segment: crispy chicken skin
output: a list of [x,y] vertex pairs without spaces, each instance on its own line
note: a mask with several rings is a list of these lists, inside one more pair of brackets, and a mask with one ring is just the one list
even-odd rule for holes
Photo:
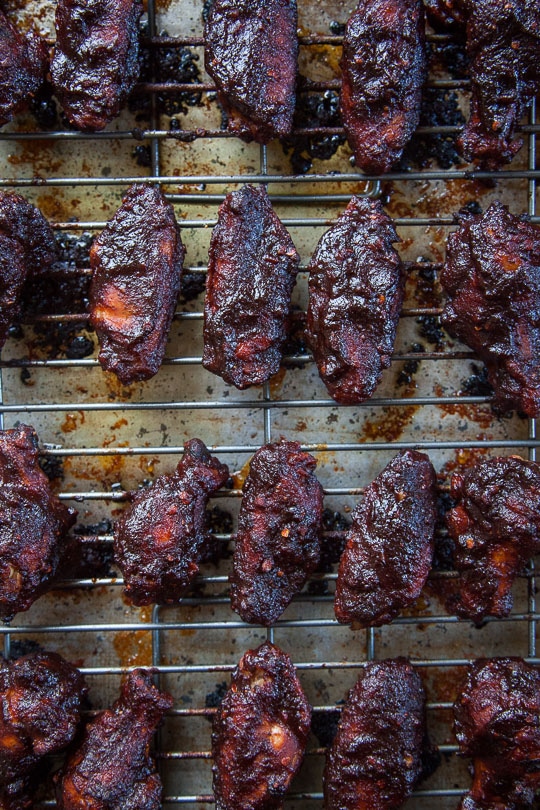
[[266,642],[257,649],[246,652],[232,676],[231,685],[219,707],[213,723],[212,746],[214,779],[213,784],[217,810],[281,810],[286,793],[301,764],[310,727],[311,710],[289,656],[272,644]]
[[180,287],[185,251],[172,207],[157,186],[134,184],[127,192],[120,207],[101,234],[94,240],[90,252],[90,259],[93,275],[90,292],[91,322],[95,329],[100,343],[99,362],[105,370],[114,372],[122,383],[127,384],[148,379],[157,373],[161,365]]
[[103,711],[87,725],[82,743],[69,757],[57,777],[57,801],[59,810],[157,810],[161,809],[162,784],[149,750],[151,740],[165,713],[173,706],[173,699],[169,694],[160,691],[152,684],[152,672],[139,669],[129,673],[122,687],[119,698],[110,709]]
[[52,229],[39,210],[15,192],[0,192],[0,349],[4,344],[10,327],[20,314],[20,301],[24,283],[28,276],[50,267],[57,260],[57,246]]
[[533,807],[536,792],[540,789],[540,671],[519,658],[478,659],[469,668],[463,688],[454,705],[455,730],[461,753],[473,759],[474,769],[473,786],[461,801],[460,810],[527,810]]
[[23,109],[44,81],[48,63],[48,49],[44,40],[34,31],[24,35],[11,23],[0,9],[0,127],[11,120],[15,114]]
[[205,69],[216,83],[219,101],[228,117],[228,129],[246,141],[254,140],[260,143],[268,143],[271,139],[288,136],[292,128],[295,100],[298,50],[296,0],[212,0],[205,25]]
[[193,439],[184,444],[184,454],[174,473],[159,476],[152,486],[136,495],[134,501],[124,512],[115,527],[114,538],[115,558],[124,576],[125,594],[136,605],[176,603],[180,600],[198,572],[200,561],[210,537],[205,520],[205,510],[209,497],[225,483],[229,476],[228,467],[211,455],[201,440]]
[[97,131],[102,129],[117,116],[139,76],[139,35],[138,22],[143,10],[141,0],[58,0],[55,23],[57,37],[55,51],[51,66],[51,75],[56,94],[69,121],[80,130]]
[[368,174],[379,174],[388,172],[401,155],[418,124],[420,113],[422,87],[426,77],[426,62],[423,0],[360,0],[356,10],[348,21],[343,41],[341,109],[346,135],[358,168]]
[[323,490],[314,473],[317,461],[309,454],[302,451],[299,442],[282,441],[265,445],[252,457],[249,473],[244,484],[231,577],[231,605],[244,621],[269,625],[276,621],[319,563],[323,502]]
[[224,380],[240,389],[263,383],[279,370],[283,345],[287,337],[292,293],[298,271],[299,257],[289,234],[274,212],[265,188],[246,185],[238,191],[228,194],[219,210],[218,221],[211,238],[204,310],[204,339],[203,364],[205,368],[221,376]]
[[86,687],[81,673],[72,665],[55,653],[37,653],[12,661],[0,660],[0,808],[31,807],[31,801],[25,789],[30,786],[32,774],[36,766],[46,755],[58,752],[65,748],[73,739],[80,720],[81,702],[86,693]]
[[401,261],[392,243],[399,240],[391,220],[383,209],[379,200],[353,197],[337,221],[321,238],[309,265],[309,295],[306,337],[311,348],[321,377],[332,397],[342,404],[356,404],[364,401],[372,395],[381,378],[383,370],[389,367],[404,293],[404,273]]
[[449,532],[455,543],[454,564],[460,575],[457,592],[449,597],[447,607],[451,612],[479,623],[487,616],[503,617],[509,614],[513,603],[511,589],[516,576],[532,556],[540,551],[540,465],[514,456],[482,460],[465,472],[454,474],[451,484],[451,495],[458,502],[446,517]]
[[53,494],[48,480],[38,463],[38,438],[32,427],[21,425],[14,429],[0,432],[0,618],[6,621],[11,619],[16,612],[27,610],[33,603],[49,586],[57,571],[60,559],[64,535],[75,522],[77,511],[67,507]]
[[434,532],[437,513],[436,504],[436,475],[428,456],[416,451],[403,450],[391,461],[365,491],[364,498],[354,511],[352,524],[340,562],[335,594],[335,614],[340,623],[354,623],[360,627],[379,626],[394,619],[402,608],[409,606],[418,598],[431,568],[434,548]]
[[426,740],[425,695],[420,677],[405,658],[397,658],[367,664],[363,674],[350,692],[342,713],[336,736],[328,752],[324,774],[324,810],[393,810],[402,806],[411,793],[422,772],[421,759]]
[[520,139],[513,140],[514,132],[529,103],[540,90],[540,4],[534,0],[463,0],[467,24],[466,32],[472,91],[470,117],[465,129],[457,143],[466,159],[479,161],[483,169],[495,170],[512,159],[524,142]]
[[468,344],[486,365],[489,380],[495,391],[493,404],[503,412],[515,407],[533,418],[540,415],[540,228],[511,214],[500,202],[494,202],[482,216],[463,215],[458,230],[448,235],[446,261],[440,276],[441,283],[448,297],[441,320],[451,334]]

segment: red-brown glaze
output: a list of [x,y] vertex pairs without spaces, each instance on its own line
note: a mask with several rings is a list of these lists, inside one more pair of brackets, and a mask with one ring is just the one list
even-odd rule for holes
[[354,197],[335,224],[323,235],[309,264],[309,296],[306,337],[314,355],[320,375],[332,397],[343,405],[359,403],[369,398],[380,381],[383,370],[389,367],[404,293],[404,272],[401,261],[391,243],[399,241],[391,220],[383,209],[379,200]]
[[462,754],[474,760],[474,785],[461,801],[460,810],[528,810],[535,805],[535,797],[540,787],[540,671],[519,658],[478,659],[469,668],[463,688],[454,705],[456,735]]
[[447,243],[446,261],[440,276],[441,283],[448,297],[441,320],[451,334],[468,344],[486,365],[489,381],[495,391],[493,403],[502,411],[517,408],[532,417],[540,415],[540,228],[512,215],[500,202],[494,202],[483,215],[462,217],[459,230],[450,234]]
[[311,710],[289,656],[273,645],[266,642],[257,649],[246,652],[232,676],[231,685],[219,707],[213,724],[212,745],[214,780],[213,784],[217,810],[281,810],[287,790],[301,764],[310,727]]
[[36,653],[13,661],[5,661],[0,657],[0,807],[4,810],[13,810],[17,807],[31,807],[32,774],[37,764],[47,755],[59,752],[73,740],[80,720],[81,704],[86,688],[82,675],[75,667],[55,653]]
[[336,587],[335,604],[336,616],[341,623],[354,623],[362,627],[379,626],[390,621],[418,598],[431,568],[434,548],[434,533],[437,514],[436,505],[436,474],[427,455],[415,451],[403,450],[391,461],[365,491],[364,498],[353,513],[353,521],[340,562]]
[[451,493],[458,503],[447,515],[448,530],[455,543],[454,564],[460,575],[456,593],[449,598],[447,607],[453,613],[480,623],[487,615],[501,617],[509,614],[513,603],[511,589],[515,578],[532,556],[540,551],[540,465],[513,456],[481,460],[473,467],[452,477]]
[[56,94],[66,115],[72,124],[82,130],[97,131],[102,129],[117,116],[139,76],[139,35],[138,22],[143,10],[142,0],[58,0],[55,20],[57,37],[54,56],[51,65],[51,75]]
[[68,529],[75,523],[77,512],[67,507],[53,494],[48,480],[38,464],[38,438],[32,427],[22,425],[14,429],[0,432],[0,619],[10,620],[16,612],[27,610],[42,593],[47,590],[57,571],[62,551],[63,538]]
[[25,35],[20,32],[0,9],[0,127],[12,120],[13,116],[24,108],[44,81],[49,55],[46,43],[36,32],[32,31]]
[[126,596],[136,605],[175,603],[179,601],[199,571],[199,564],[211,534],[206,527],[205,512],[209,497],[225,483],[229,476],[229,468],[209,453],[203,442],[198,439],[192,439],[184,444],[184,454],[174,473],[158,477],[153,485],[136,496],[131,506],[126,509],[115,526],[114,541],[115,558],[123,574]]
[[400,157],[404,148],[417,126],[420,114],[421,92],[426,76],[425,32],[422,0],[360,0],[356,10],[348,21],[343,41],[341,107],[343,121],[348,141],[354,155],[356,166],[368,174],[387,173]]
[[218,222],[214,229],[210,245],[204,312],[204,341],[203,364],[206,369],[220,375],[224,380],[240,389],[263,383],[279,370],[283,346],[288,334],[291,295],[298,271],[299,257],[289,234],[274,212],[266,189],[247,185],[227,195],[219,210]]
[[323,505],[323,490],[314,473],[316,461],[311,455],[301,450],[299,442],[282,441],[261,447],[252,459],[249,472],[243,488],[243,497],[239,515],[231,579],[231,607],[247,622],[271,625],[278,619],[292,599],[303,587],[307,579],[317,566],[320,558],[320,535]]
[[287,136],[291,131],[294,113],[298,49],[296,0],[212,0],[205,25],[205,68],[217,85],[219,100],[228,117],[228,129],[247,141],[255,140],[260,143],[267,143],[274,138]]
[[173,705],[173,699],[169,694],[160,691],[152,684],[152,672],[139,669],[129,673],[123,685],[119,698],[110,709],[103,711],[87,725],[82,742],[70,756],[57,777],[57,801],[59,810],[160,810],[162,798],[162,784],[149,750],[151,741],[165,714]]
[[100,343],[99,362],[105,370],[114,372],[122,383],[127,384],[148,379],[157,373],[161,365],[180,287],[181,276],[185,251],[172,207],[157,186],[134,184],[127,192],[120,207],[101,234],[94,240],[90,252],[90,261],[93,272],[90,294],[91,322],[95,329]]
[[422,771],[421,758],[426,735],[425,704],[425,693],[419,676],[405,658],[397,658],[368,664],[354,687],[350,691],[342,713],[336,736],[328,752],[324,775],[324,810],[394,810],[402,805],[410,795]]

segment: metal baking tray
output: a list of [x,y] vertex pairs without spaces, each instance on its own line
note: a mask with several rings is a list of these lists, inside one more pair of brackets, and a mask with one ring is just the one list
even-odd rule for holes
[[[43,130],[31,115],[21,116],[0,132],[1,187],[16,189],[41,208],[56,229],[85,243],[85,234],[97,233],[117,208],[128,185],[141,177],[160,184],[174,205],[187,249],[186,265],[198,280],[204,272],[211,229],[224,194],[244,182],[267,183],[276,211],[290,231],[303,262],[294,300],[301,311],[306,302],[305,268],[319,238],[354,193],[381,195],[402,239],[398,249],[407,264],[407,296],[392,363],[374,397],[359,407],[341,407],[330,400],[310,358],[298,344],[290,347],[282,369],[267,385],[238,392],[201,367],[203,294],[179,302],[164,365],[152,381],[125,387],[97,365],[97,344],[79,304],[43,315],[29,314],[7,342],[0,365],[2,423],[7,428],[22,420],[37,427],[45,460],[61,498],[77,508],[85,533],[76,542],[105,554],[111,543],[111,523],[124,506],[124,493],[175,467],[185,440],[198,436],[233,470],[231,486],[211,503],[235,519],[248,459],[262,443],[284,436],[298,441],[316,456],[327,508],[347,518],[365,487],[402,446],[428,450],[445,489],[451,473],[481,456],[516,453],[533,459],[538,445],[535,423],[516,414],[498,418],[491,410],[474,355],[436,327],[441,298],[436,276],[455,211],[464,205],[487,206],[494,198],[537,220],[536,124],[534,107],[525,128],[525,146],[505,171],[470,175],[465,164],[416,166],[414,162],[385,178],[366,181],[356,173],[344,143],[328,160],[314,158],[309,174],[295,177],[281,145],[247,145],[219,130],[222,118],[203,67],[201,0],[147,0],[147,41],[158,65],[166,48],[189,47],[201,74],[193,87],[162,88],[151,76],[136,89],[138,110],[126,110],[103,134],[89,135],[68,130],[64,122]],[[164,807],[211,805],[210,723],[217,700],[242,652],[269,637],[292,656],[314,710],[316,731],[285,807],[306,810],[321,808],[324,731],[367,660],[407,654],[422,674],[429,695],[428,728],[443,756],[439,767],[406,804],[407,810],[454,809],[471,780],[465,762],[457,757],[450,708],[467,662],[474,657],[513,654],[540,664],[536,649],[537,616],[533,562],[515,584],[513,614],[478,629],[447,614],[440,597],[451,571],[435,571],[417,605],[385,628],[355,632],[336,623],[331,605],[336,571],[316,576],[271,630],[243,625],[229,607],[227,578],[231,558],[205,566],[194,592],[177,607],[133,608],[124,601],[118,576],[68,579],[0,631],[0,651],[16,655],[36,644],[61,653],[81,666],[88,680],[93,709],[104,708],[114,700],[126,667],[157,666],[161,684],[176,700],[155,745],[164,784]],[[355,5],[341,0],[299,0],[300,71],[328,104],[339,87],[340,29]],[[7,1],[24,26],[32,18],[52,42],[54,3],[47,0]],[[429,87],[467,108],[467,80],[446,70],[439,60],[430,72]],[[173,93],[195,92],[196,105],[180,100],[174,131],[160,101]],[[457,124],[445,122],[421,128],[423,140],[452,138]],[[229,545],[231,522],[227,515],[215,515],[215,526],[222,544]],[[66,277],[83,279],[90,272],[83,259],[65,270]],[[94,353],[78,359],[72,347],[85,341],[93,341]],[[449,37],[429,34],[430,47],[445,52]],[[322,123],[319,134],[340,137],[341,128]],[[45,794],[41,806],[55,806],[52,796]],[[141,98],[147,102],[147,119],[141,119]]]

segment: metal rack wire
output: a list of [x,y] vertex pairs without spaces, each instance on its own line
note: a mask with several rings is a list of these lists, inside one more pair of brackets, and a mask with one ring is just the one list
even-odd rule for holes
[[[183,599],[179,619],[167,608],[154,607],[150,615],[115,621],[92,614],[95,594],[105,592],[105,598],[119,603],[120,577],[67,580],[59,584],[58,592],[76,593],[88,608],[72,622],[68,611],[59,622],[54,613],[19,615],[13,625],[0,627],[4,654],[9,657],[14,642],[30,638],[59,647],[93,636],[145,633],[150,639],[147,663],[156,667],[165,688],[173,688],[190,676],[217,677],[232,670],[244,649],[230,650],[224,663],[201,652],[200,660],[168,664],[170,639],[184,633],[203,633],[211,646],[216,633],[243,641],[246,625],[227,614],[227,572],[201,575],[199,584],[213,589],[211,594]],[[72,369],[90,370],[98,365],[96,359],[56,359],[27,357],[0,360],[0,420],[31,420],[59,413],[103,414],[120,412],[128,420],[134,415],[148,417],[165,412],[206,413],[240,414],[256,426],[261,441],[216,444],[212,450],[223,459],[249,456],[264,442],[276,439],[283,428],[276,426],[276,417],[291,410],[309,414],[338,406],[326,397],[277,396],[269,383],[246,397],[146,399],[135,402],[87,398],[47,399],[47,376],[40,390],[40,401],[11,401],[4,396],[4,375],[16,369],[30,369],[53,375]],[[475,649],[465,638],[471,627],[442,611],[429,612],[420,608],[393,621],[390,641],[381,631],[370,629],[341,658],[325,660],[322,650],[313,646],[308,660],[295,660],[302,679],[313,673],[322,682],[343,678],[351,687],[356,672],[369,660],[397,653],[410,641],[413,661],[431,682],[429,712],[447,732],[438,740],[440,751],[454,761],[456,749],[450,732],[452,700],[433,687],[433,677],[453,679],[474,655],[459,655],[460,649]],[[328,226],[328,218],[309,216],[310,205],[324,201],[328,206],[347,203],[351,193],[323,193],[327,183],[337,184],[331,171],[300,176],[269,173],[267,147],[261,147],[258,171],[249,173],[164,175],[162,171],[162,148],[165,141],[179,139],[179,133],[159,128],[156,93],[213,91],[211,83],[162,85],[152,81],[136,89],[152,98],[152,118],[148,129],[93,134],[70,132],[0,132],[0,141],[71,141],[142,140],[150,146],[151,167],[146,181],[166,186],[232,186],[245,182],[266,183],[275,204],[305,205],[306,216],[282,219],[290,228],[311,229]],[[208,748],[190,744],[190,723],[211,718],[216,709],[202,704],[200,693],[194,706],[178,700],[157,743],[156,751],[166,784],[165,808],[179,805],[202,806],[212,803],[208,768],[197,782],[197,770],[211,758]],[[363,490],[352,474],[365,453],[393,453],[405,446],[434,451],[519,451],[534,460],[539,442],[535,420],[529,420],[527,433],[489,439],[482,437],[372,440],[353,436],[347,441],[302,442],[304,448],[316,454],[351,454],[345,485],[336,485],[330,478],[325,487],[326,498],[356,498]],[[528,143],[528,166],[496,173],[463,169],[392,172],[383,179],[385,183],[399,183],[497,180],[501,186],[513,180],[523,183],[523,207],[534,222],[540,222],[536,209],[537,184],[540,172],[536,167],[536,137],[540,129],[533,104],[528,125],[523,127]],[[296,617],[281,619],[266,635],[278,644],[314,630],[313,639],[330,638],[342,630],[331,614],[332,591],[321,595],[303,594],[295,600]],[[521,628],[518,654],[539,665],[536,647],[537,625],[535,565],[532,561],[520,580],[526,591],[516,610],[507,619],[485,623],[503,638],[498,654],[505,654],[506,626]],[[74,460],[147,456],[164,458],[182,453],[181,443],[138,445],[133,435],[128,446],[60,446],[43,436],[47,457]],[[390,396],[376,396],[362,407],[371,410],[418,408],[423,415],[442,406],[486,406],[489,397],[442,393],[404,397],[396,388]],[[125,187],[142,179],[128,174],[104,177],[40,177],[0,178],[0,187],[43,188],[119,186]],[[443,809],[453,807],[468,785],[462,768],[458,778],[443,775],[417,790],[408,807],[427,808],[436,797]],[[309,763],[321,760],[325,749],[313,743],[307,756],[304,782],[291,794],[287,807],[305,808],[319,807],[322,796],[317,768]],[[59,497],[87,507],[98,501],[98,508],[111,515],[114,505],[127,499],[125,488],[116,485],[98,491],[91,480],[89,489],[63,490]],[[422,360],[439,369],[443,363],[472,360],[475,356],[465,348],[446,348],[421,354],[401,349],[394,353],[393,362]],[[159,37],[155,1],[148,0],[148,38],[153,48],[175,45],[202,46],[201,37]],[[431,628],[442,634],[456,630],[455,640],[444,649],[414,655],[417,636]],[[117,685],[125,663],[101,665],[86,660],[81,668],[91,683],[105,676]],[[394,217],[395,225],[420,230],[454,224],[451,216]],[[167,196],[184,207],[219,204],[225,195],[189,192]],[[382,178],[360,176],[352,171],[338,175],[341,188],[365,182],[363,193],[380,195]],[[180,354],[166,357],[165,367],[189,368],[196,373],[202,362],[199,354]],[[63,313],[33,317],[29,323],[85,323],[86,313]],[[98,220],[73,222],[53,221],[55,229],[74,232],[101,229],[106,223]],[[180,140],[229,138],[228,134],[215,128],[180,132]],[[407,306],[401,315],[405,319],[439,315],[440,306]],[[332,36],[303,36],[302,46],[340,46],[341,38]],[[209,229],[216,223],[214,218],[181,219],[181,229]],[[333,698],[315,700],[315,714],[327,715],[340,709]],[[200,322],[202,313],[180,308],[175,315],[178,324]],[[239,486],[219,493],[219,503],[235,504],[242,495]],[[107,548],[112,542],[111,531],[80,539]],[[313,364],[309,354],[286,356],[285,361],[303,368]],[[437,79],[430,86],[464,89],[468,82]],[[432,587],[454,576],[452,571],[436,571],[429,576]],[[423,127],[423,134],[452,134],[456,127]],[[339,83],[329,81],[306,84],[307,90],[334,89]],[[182,740],[189,742],[182,749],[173,743],[177,721],[183,724]],[[185,763],[193,763],[184,783],[176,771]],[[326,573],[317,580],[332,586],[336,573]],[[317,134],[342,134],[342,128],[319,128]],[[193,619],[199,607],[212,618]],[[313,184],[317,192],[302,193],[306,183]],[[225,544],[232,538],[229,532],[217,536]],[[41,806],[54,806],[53,799],[45,799]],[[190,272],[204,272],[204,267],[192,266]],[[444,41],[446,37],[432,35],[430,39]],[[280,186],[293,190],[278,194]]]

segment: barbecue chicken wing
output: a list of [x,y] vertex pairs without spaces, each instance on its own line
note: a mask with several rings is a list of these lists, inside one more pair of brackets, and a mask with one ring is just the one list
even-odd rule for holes
[[57,36],[54,56],[51,65],[51,75],[56,94],[69,121],[80,130],[99,131],[117,116],[139,76],[139,35],[138,22],[143,9],[141,0],[58,0],[55,23]]
[[149,750],[150,742],[164,715],[173,705],[172,697],[153,686],[151,672],[139,669],[131,672],[122,686],[120,697],[109,710],[103,711],[87,725],[82,743],[70,756],[57,777],[57,800],[59,810],[157,810],[161,809],[162,784]]
[[301,450],[299,442],[282,441],[262,447],[252,458],[249,473],[244,484],[231,577],[231,605],[244,621],[269,625],[276,621],[319,563],[323,500],[323,490],[314,473],[316,461],[311,455]]
[[354,196],[335,224],[323,235],[309,264],[309,296],[306,337],[311,348],[321,377],[332,397],[343,405],[359,403],[369,398],[380,381],[383,370],[389,367],[404,293],[404,273],[401,261],[391,243],[399,241],[391,220],[384,211],[380,201]]
[[16,429],[0,431],[0,616],[5,621],[11,619],[16,612],[26,610],[49,586],[57,571],[61,555],[64,535],[75,522],[77,511],[67,507],[53,494],[48,480],[38,464],[38,440],[35,431],[29,426],[21,425]]
[[431,568],[434,548],[434,533],[437,514],[436,503],[436,474],[427,455],[415,451],[403,450],[390,462],[366,490],[363,501],[358,505],[353,515],[353,521],[340,562],[336,587],[335,604],[336,616],[341,623],[354,623],[360,627],[379,626],[390,621],[397,616],[401,609],[410,605],[418,598]]
[[455,717],[455,731],[462,754],[473,758],[474,768],[473,787],[462,800],[459,810],[527,810],[533,807],[536,793],[540,788],[540,671],[518,658],[496,658],[475,661],[469,668],[464,686],[454,705]]
[[540,299],[540,228],[512,215],[501,203],[495,202],[480,216],[465,215],[461,218],[459,230],[448,236],[446,262],[439,278],[448,297],[442,317],[443,324],[451,334],[468,344],[486,365],[489,381],[495,390],[494,405],[504,411],[515,407],[532,417],[540,416]]
[[448,530],[455,543],[454,564],[460,575],[457,592],[448,598],[448,608],[451,612],[479,623],[487,616],[507,616],[513,606],[511,588],[516,576],[532,556],[540,551],[540,465],[511,456],[483,460],[465,472],[454,474],[451,485],[451,493],[458,503],[447,515]]
[[157,373],[161,365],[179,291],[185,251],[172,207],[157,187],[137,183],[128,190],[120,207],[101,234],[95,239],[90,251],[90,261],[93,272],[90,294],[91,323],[96,330],[101,347],[99,361],[105,370],[114,372],[122,383],[127,384],[148,379]]
[[67,746],[73,739],[80,720],[81,702],[86,693],[86,687],[81,673],[73,666],[55,653],[37,653],[12,661],[0,660],[0,808],[31,807],[32,803],[26,794],[26,788],[30,786],[33,770],[46,755],[58,752]]
[[289,656],[268,642],[264,642],[258,649],[246,652],[232,676],[231,685],[219,707],[213,724],[212,745],[214,780],[213,784],[217,810],[281,810],[287,790],[301,764],[310,727],[311,711]]
[[483,168],[493,170],[510,161],[523,144],[521,139],[513,139],[514,132],[529,103],[540,90],[540,4],[534,0],[463,0],[467,22],[466,32],[472,91],[470,117],[463,133],[457,142],[466,160],[478,160]]
[[422,772],[421,758],[426,742],[425,694],[420,678],[406,659],[398,658],[367,664],[363,674],[350,692],[342,713],[336,736],[328,752],[324,774],[324,810],[393,810],[402,806],[411,793]]
[[298,50],[296,0],[212,0],[205,25],[205,68],[216,84],[219,102],[228,116],[228,129],[245,140],[267,143],[272,139],[287,136],[291,132],[294,114]]
[[246,185],[238,191],[228,194],[219,209],[218,222],[213,231],[210,247],[204,311],[204,339],[203,364],[205,368],[221,376],[224,380],[240,389],[264,382],[279,370],[283,345],[287,336],[292,292],[298,271],[299,257],[290,236],[274,212],[265,188]]
[[10,327],[20,314],[20,300],[24,284],[27,277],[51,266],[57,259],[57,246],[52,229],[39,210],[16,193],[0,191],[0,349],[4,344]]
[[46,43],[37,33],[33,32],[23,35],[9,20],[0,9],[0,127],[10,121],[16,113],[23,109],[44,81],[48,63],[48,49]]
[[421,104],[421,92],[426,76],[425,32],[422,0],[360,0],[356,10],[348,21],[343,41],[341,109],[347,139],[355,157],[356,166],[370,175],[388,172],[401,155],[418,124]]
[[124,576],[126,596],[136,605],[161,604],[178,602],[198,572],[201,559],[211,536],[206,527],[205,510],[209,497],[225,483],[229,476],[229,469],[209,453],[203,442],[198,439],[192,439],[184,444],[184,454],[174,473],[160,476],[151,487],[137,494],[132,505],[125,510],[115,527],[114,542],[115,558]]

